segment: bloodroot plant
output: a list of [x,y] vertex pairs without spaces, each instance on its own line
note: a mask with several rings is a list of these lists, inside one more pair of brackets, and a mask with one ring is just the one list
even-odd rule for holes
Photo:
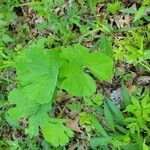
[[[36,137],[39,133],[39,129],[41,131],[45,140],[54,146],[65,145],[68,143],[70,138],[74,135],[73,131],[65,126],[65,120],[63,119],[52,118],[50,115],[53,101],[57,99],[56,93],[57,89],[62,89],[74,96],[85,97],[90,96],[96,92],[96,84],[94,80],[91,76],[91,74],[97,78],[101,80],[107,80],[112,77],[113,73],[113,60],[105,53],[98,51],[91,52],[85,47],[79,44],[73,46],[61,47],[57,47],[53,49],[46,49],[40,41],[35,44],[29,45],[28,48],[23,51],[15,63],[15,67],[17,74],[16,79],[18,83],[16,89],[12,90],[9,94],[8,98],[10,103],[16,105],[8,110],[7,116],[7,120],[18,123],[21,118],[28,118],[28,126],[25,131],[32,138]],[[84,70],[89,70],[90,74]]]

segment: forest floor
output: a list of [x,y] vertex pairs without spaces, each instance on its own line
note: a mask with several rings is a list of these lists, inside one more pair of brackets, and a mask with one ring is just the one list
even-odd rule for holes
[[[116,150],[150,150],[150,57],[150,4],[149,0],[52,0],[31,1],[27,0],[1,0],[0,3],[0,113],[1,117],[0,122],[0,150],[79,150],[105,150],[109,149]],[[77,44],[89,50],[90,55],[96,51],[101,52],[112,58],[107,60],[102,67],[104,74],[110,74],[109,67],[113,59],[113,73],[106,81],[102,80],[95,76],[86,68],[84,71],[93,78],[97,87],[95,93],[89,96],[81,96],[85,94],[72,94],[71,89],[63,88],[58,88],[56,100],[52,104],[50,114],[53,118],[65,119],[64,126],[72,130],[73,136],[64,134],[60,135],[62,139],[58,139],[59,130],[52,131],[56,139],[46,140],[40,128],[35,137],[29,136],[33,133],[25,134],[29,125],[28,117],[22,117],[18,124],[11,122],[6,113],[13,107],[9,99],[10,92],[19,86],[15,64],[17,58],[23,54],[25,50],[30,48],[31,45],[37,43],[45,43],[44,48],[51,49],[70,46],[72,47]],[[60,144],[63,138],[69,140],[64,144]],[[83,85],[83,89],[88,92],[88,85]],[[76,54],[72,53],[72,61],[74,61]],[[80,86],[74,89],[81,90]],[[78,63],[83,62],[79,58]],[[75,84],[72,79],[72,87]],[[79,76],[77,81],[81,81]],[[30,91],[36,90],[36,87]],[[23,107],[29,107],[23,104]],[[68,58],[68,55],[64,53]]]

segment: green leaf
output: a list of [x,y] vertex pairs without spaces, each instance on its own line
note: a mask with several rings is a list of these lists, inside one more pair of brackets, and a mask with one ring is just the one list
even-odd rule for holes
[[104,54],[97,52],[89,53],[87,48],[84,47],[78,44],[77,43],[74,47],[70,47],[62,48],[62,52],[60,55],[61,59],[62,59],[66,60],[62,63],[60,71],[60,78],[63,79],[62,83],[60,84],[60,88],[64,89],[69,93],[75,96],[91,96],[96,90],[96,86],[95,82],[92,78],[91,76],[84,72],[84,69],[88,68],[98,79],[102,80],[106,80],[112,76],[113,72],[113,64],[112,59],[111,59],[107,56]]
[[56,119],[51,119],[49,123],[46,126],[42,127],[42,132],[45,139],[47,141],[52,144],[52,145],[56,147],[60,145],[60,146],[64,146],[65,145],[69,142],[69,138],[72,137],[73,137],[73,132],[68,128],[63,125],[63,122]]
[[142,108],[147,108],[149,105],[150,97],[148,91],[142,100],[141,99],[141,104]]
[[110,110],[111,110],[115,117],[116,121],[120,121],[118,122],[122,123],[124,122],[124,118],[121,112],[118,107],[114,104],[113,104],[111,100],[107,100],[107,102],[109,106]]
[[85,105],[90,106],[92,106],[97,107],[98,105],[98,107],[103,104],[103,100],[104,96],[102,94],[98,93],[93,95],[91,96],[93,97],[86,97],[84,98],[85,104]]
[[52,99],[53,94],[56,87],[58,74],[59,68],[59,59],[58,52],[57,50],[53,50],[45,51],[47,50],[40,48],[42,47],[32,47],[25,51],[25,52],[21,58],[19,59],[18,60],[16,64],[17,74],[18,75],[17,78],[19,79],[20,83],[23,87],[23,90],[28,97],[32,99],[36,99],[37,102],[41,104],[43,104],[51,101]]
[[111,59],[105,54],[98,52],[94,52],[88,55],[92,55],[87,59],[87,69],[88,67],[95,76],[96,77],[101,80],[107,80],[112,77],[113,73],[113,60]]
[[[53,119],[51,119],[53,121],[49,121],[50,119],[48,115],[47,112],[50,108],[49,108],[50,106],[46,104],[41,106],[41,107],[36,108],[40,105],[35,101],[33,101],[32,100],[28,101],[28,99],[22,97],[22,93],[20,94],[21,93],[17,90],[16,89],[15,94],[13,90],[13,95],[10,95],[10,97],[11,101],[16,103],[17,107],[13,108],[8,111],[9,117],[11,117],[11,119],[15,119],[15,121],[17,121],[21,118],[30,116],[29,119],[29,127],[30,128],[26,129],[26,134],[29,134],[31,138],[37,136],[39,132],[39,127],[41,127],[43,134],[46,140],[55,146],[64,145],[68,143],[69,139],[69,137],[71,137],[73,136],[73,132],[69,129],[65,127],[62,123],[62,121],[55,121],[55,123]],[[56,133],[57,130],[59,133],[59,137]],[[36,103],[34,104],[33,102],[34,102]],[[21,97],[21,101],[20,99]],[[36,105],[37,103],[37,106]]]
[[141,107],[140,103],[138,99],[136,97],[132,96],[131,99],[133,105],[129,105],[129,106],[133,106],[133,109],[140,109]]
[[11,37],[7,34],[3,34],[2,39],[3,42],[7,44],[8,42],[12,42],[15,41],[11,38],[13,37]]
[[134,22],[138,20],[144,15],[146,8],[145,6],[141,6],[135,14],[133,22]]
[[111,137],[96,137],[98,138],[92,138],[90,141],[91,148],[92,146],[93,148],[96,147],[110,144],[111,142]]
[[118,10],[119,12],[120,6],[120,2],[116,2],[114,3],[108,3],[107,6],[107,11],[111,13],[111,14],[115,14]]
[[137,10],[136,8],[132,7],[128,8],[122,9],[119,11],[126,14],[135,14]]
[[49,123],[49,119],[50,119],[48,115],[48,111],[51,109],[51,105],[50,103],[48,104],[41,105],[41,106],[33,115],[28,118],[29,127],[25,130],[25,132],[27,135],[28,133],[31,138],[32,138],[37,136],[39,132],[39,127],[42,127],[48,124]]
[[22,90],[18,88],[19,89],[13,89],[15,90],[11,91],[8,98],[10,103],[12,104],[16,104],[16,107],[12,108],[13,109],[8,110],[8,117],[14,121],[19,121],[20,118],[24,117],[28,117],[28,116],[33,114],[39,109],[40,105],[34,100],[32,100],[27,97],[26,96],[22,91]]
[[122,82],[122,90],[121,91],[122,97],[124,101],[126,106],[130,104],[131,104],[131,99],[126,87]]
[[12,108],[9,110],[8,111],[8,117],[13,121],[18,122],[22,117],[28,118],[29,122],[29,128],[26,129],[26,134],[28,134],[31,136],[29,137],[34,137],[38,135],[39,131],[39,127],[41,126],[45,126],[47,123],[49,119],[49,117],[47,113],[50,109],[51,107],[50,103],[48,104],[41,105],[36,102],[36,100],[29,99],[23,92],[20,88],[13,90],[9,95],[9,102],[12,104],[16,104],[16,107]]
[[104,113],[106,121],[110,129],[112,129],[112,131],[115,131],[114,122],[113,117],[109,109],[109,108],[105,102],[104,104]]
[[67,92],[73,95],[78,96],[89,96],[93,94],[96,90],[96,85],[93,79],[88,75],[82,71],[82,69],[75,64],[71,63],[64,63],[62,67],[61,66],[62,71],[61,69],[61,74],[63,74],[64,75],[60,77],[66,77],[66,79],[61,83],[60,87],[63,89],[67,90]]
[[104,53],[112,59],[113,57],[113,53],[112,46],[108,40],[109,39],[105,36],[102,36],[100,40],[100,48],[102,51]]
[[[26,134],[29,134],[31,138],[37,136],[39,132],[39,127],[41,128],[43,136],[44,136],[45,140],[49,142],[51,144],[56,147],[60,145],[62,146],[66,145],[69,141],[69,138],[74,136],[72,130],[64,126],[64,120],[60,119],[57,119],[49,118],[47,111],[49,110],[49,106],[45,104],[45,106],[43,106],[33,115],[29,118],[29,127],[30,128],[26,129]],[[60,134],[57,134],[58,133]]]
[[139,143],[129,143],[131,144],[124,145],[121,147],[125,150],[136,150],[140,149]]
[[149,150],[150,147],[144,143],[146,142],[144,140],[143,145],[143,150]]
[[85,112],[81,112],[80,115],[80,124],[82,125],[87,124],[91,124],[91,121],[92,115]]
[[96,117],[92,117],[91,119],[93,126],[97,131],[97,132],[106,137],[108,137],[108,135],[104,128],[100,123]]
[[96,117],[94,115],[83,112],[84,113],[80,113],[80,124],[83,125],[85,124],[88,125],[89,128],[86,129],[90,130],[89,129],[91,130],[93,128],[94,129],[100,134],[106,137],[107,135],[108,137],[108,135],[104,128],[100,123]]
[[146,50],[144,52],[144,59],[150,59],[150,49]]

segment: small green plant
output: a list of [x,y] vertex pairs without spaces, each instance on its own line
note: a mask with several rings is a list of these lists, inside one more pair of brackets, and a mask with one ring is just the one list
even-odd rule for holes
[[114,15],[115,13],[119,11],[121,6],[120,7],[120,2],[116,2],[114,3],[108,3],[107,6],[107,11],[112,14]]
[[[106,150],[110,149],[115,150],[150,150],[150,115],[149,110],[150,108],[149,93],[144,93],[149,85],[149,77],[147,77],[150,70],[150,49],[149,45],[150,37],[150,18],[149,14],[150,0],[133,0],[131,2],[116,0],[111,1],[101,0],[38,0],[34,1],[24,0],[1,0],[0,3],[0,99],[0,120],[1,134],[0,149],[21,150],[52,150],[81,149]],[[117,106],[112,96],[113,91],[118,91],[119,101]],[[135,82],[140,78],[146,80],[145,84]],[[113,66],[117,69],[112,80],[111,77],[113,76]],[[130,81],[131,77],[134,81]],[[111,79],[106,83],[107,79]],[[113,65],[113,58],[115,62]]]
[[[96,90],[96,84],[94,80],[88,73],[86,70],[87,69],[96,77],[101,80],[106,80],[113,76],[113,61],[106,54],[96,51],[89,53],[88,49],[83,46],[79,44],[72,46],[63,47],[59,47],[52,49],[48,49],[44,48],[44,43],[45,39],[41,39],[37,44],[30,45],[20,56],[16,62],[15,67],[17,71],[17,78],[18,84],[17,88],[11,91],[9,95],[9,103],[17,105],[9,110],[8,109],[7,119],[12,122],[14,121],[17,122],[22,118],[28,118],[29,125],[25,132],[30,135],[31,138],[37,136],[39,132],[39,127],[40,127],[44,137],[48,142],[54,146],[64,145],[68,143],[70,137],[73,137],[73,132],[68,128],[64,126],[65,120],[61,119],[54,118],[49,116],[48,113],[50,114],[52,105],[57,96],[56,94],[58,88],[66,90],[70,94],[74,96],[78,96],[82,97],[91,96]],[[57,135],[56,131],[59,133]]]
[[138,30],[136,29],[131,32],[132,33],[127,33],[126,37],[122,40],[115,40],[114,53],[114,57],[116,61],[119,60],[125,61],[126,62],[130,64],[133,64],[134,66],[138,66],[138,65],[143,68],[144,68],[148,71],[150,71],[150,67],[148,61],[150,59],[149,48],[145,43],[147,39],[148,41],[150,38],[149,36],[145,37],[144,34],[146,33],[142,31],[147,30],[147,34],[146,32],[147,36],[150,31],[148,26],[143,30]]
[[147,93],[144,98],[141,99],[141,100],[135,97],[131,97],[132,104],[128,105],[125,111],[126,112],[130,113],[131,115],[131,117],[127,118],[125,121],[129,123],[128,127],[133,135],[136,131],[139,135],[142,130],[148,131],[147,132],[149,136],[150,132],[149,126],[150,118],[149,119],[150,112],[150,102],[149,104],[150,100],[149,93]]
[[131,6],[133,7],[127,8],[120,10],[122,13],[129,14],[133,14],[134,16],[133,23],[135,23],[139,21],[139,23],[143,24],[143,21],[142,23],[141,18],[143,18],[148,21],[150,21],[149,18],[148,13],[146,13],[146,10],[150,8],[149,7],[150,2],[146,0],[144,1],[143,1],[141,6],[137,9],[138,8]]
[[[130,103],[128,103],[124,102],[126,106],[126,110],[125,108],[124,111],[119,109],[116,105],[112,103],[112,101],[108,99],[104,101],[104,103],[103,107],[99,108],[94,105],[90,105],[89,109],[90,109],[88,113],[82,112],[80,114],[80,125],[84,127],[86,129],[86,133],[88,133],[88,138],[90,145],[92,149],[109,149],[110,146],[113,149],[119,149],[119,150],[123,149],[127,150],[128,149],[137,149],[142,150],[145,148],[150,148],[148,147],[149,141],[149,107],[149,93],[145,94],[144,93],[144,97],[140,98],[133,99],[133,95],[130,99],[132,99]],[[123,99],[129,99],[129,94],[128,97],[124,97],[126,92],[124,90],[125,87],[122,88]],[[144,138],[140,135],[143,133],[147,134]],[[127,130],[128,127],[131,130]],[[133,125],[136,123],[136,126]]]

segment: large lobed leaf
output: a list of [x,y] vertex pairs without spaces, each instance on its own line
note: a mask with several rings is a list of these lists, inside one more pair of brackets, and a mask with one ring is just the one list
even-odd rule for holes
[[72,137],[73,137],[73,132],[68,128],[64,126],[65,121],[61,119],[51,118],[49,117],[47,112],[49,109],[49,105],[43,105],[36,113],[29,118],[29,127],[30,128],[26,129],[26,133],[30,135],[30,137],[34,137],[38,135],[39,131],[39,128],[40,126],[43,136],[47,142],[48,141],[51,144],[56,147],[60,145],[62,146],[66,145],[69,141],[69,138]]
[[108,80],[113,74],[113,60],[106,55],[106,54],[98,52],[95,52],[89,53],[87,48],[84,47],[78,44],[77,43],[74,47],[70,47],[70,46],[61,49],[62,51],[60,55],[61,59],[62,59],[66,60],[62,63],[60,71],[60,78],[64,79],[60,85],[61,88],[66,90],[69,93],[75,96],[89,96],[93,94],[96,90],[96,86],[95,82],[90,75],[84,72],[85,69],[89,69],[94,76],[101,80]]
[[42,132],[45,139],[54,146],[56,147],[60,145],[62,146],[66,145],[69,141],[69,138],[72,137],[73,137],[73,133],[71,129],[68,128],[63,125],[64,121],[63,121],[59,119],[52,119],[52,117],[49,121],[49,122],[46,126],[42,127]]
[[32,99],[36,99],[37,102],[41,104],[47,103],[48,102],[52,100],[52,98],[54,91],[56,87],[58,74],[59,68],[59,61],[58,52],[57,50],[51,51],[45,51],[47,50],[40,48],[42,47],[31,47],[33,48],[27,50],[23,56],[17,61],[16,66],[18,78],[22,87],[24,87],[22,89],[26,95]]
[[[28,118],[29,127],[26,129],[26,133],[33,137],[37,136],[39,132],[40,127],[45,139],[54,146],[64,145],[68,143],[69,138],[73,136],[73,132],[68,128],[64,126],[64,121],[57,119],[53,119],[49,117],[48,113],[51,109],[52,100],[56,86],[57,86],[58,74],[62,81],[59,87],[64,89],[74,96],[90,96],[94,93],[96,89],[96,85],[94,79],[88,74],[83,69],[89,69],[97,78],[102,80],[106,80],[112,76],[113,71],[113,64],[112,60],[107,55],[97,52],[88,53],[88,49],[78,44],[73,47],[62,48],[61,52],[55,49],[51,50],[44,49],[44,47],[35,45],[28,48],[21,56],[16,62],[17,78],[19,82],[18,88],[13,90],[9,95],[9,102],[17,105],[8,111],[8,116],[14,121],[18,121],[22,118]],[[99,132],[104,132],[99,124],[96,128]],[[58,134],[55,134],[57,130]]]
[[[18,88],[11,91],[9,95],[9,103],[17,105],[8,111],[9,120],[17,122],[22,118],[28,118],[29,127],[25,130],[27,135],[28,133],[31,138],[37,136],[39,132],[40,127],[45,139],[54,146],[64,145],[68,143],[69,138],[73,136],[73,132],[68,128],[64,126],[64,122],[57,119],[53,119],[49,117],[48,113],[51,109],[51,102],[57,82],[59,67],[59,54],[58,50],[47,50],[41,47],[36,46],[32,46],[25,51],[17,61],[16,64],[17,74],[17,78],[19,82]],[[59,131],[60,136],[56,135],[56,131]]]
[[16,104],[16,107],[13,108],[8,111],[8,114],[11,119],[11,120],[15,121],[19,121],[20,118],[27,117],[35,113],[40,107],[40,106],[37,102],[32,100],[27,97],[26,96],[22,91],[22,90],[18,88],[19,89],[14,89],[14,90],[10,92],[9,97],[9,102],[12,104]]
[[[35,101],[27,98],[23,92],[19,89],[16,89],[12,91],[9,96],[9,100],[13,105],[15,102],[16,106],[8,111],[8,114],[9,120],[17,122],[21,119],[19,118],[28,118],[29,127],[25,130],[27,135],[28,133],[31,138],[32,138],[37,136],[39,132],[39,128],[41,128],[42,133],[45,139],[46,140],[54,146],[64,145],[68,143],[70,137],[73,137],[73,132],[68,128],[64,126],[64,120],[58,119],[54,119],[49,117],[48,112],[51,108],[51,104],[50,103],[41,105],[39,104]],[[56,130],[57,132],[59,134],[56,134]]]

